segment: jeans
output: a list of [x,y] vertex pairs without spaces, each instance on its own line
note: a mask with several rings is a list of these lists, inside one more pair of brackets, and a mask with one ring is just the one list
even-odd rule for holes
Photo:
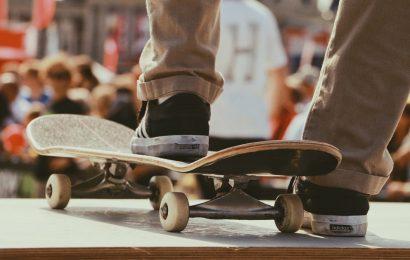
[[[405,105],[409,93],[410,81],[410,6],[409,0],[343,0],[340,4],[337,16],[304,132],[304,139],[329,143],[341,149],[343,159],[338,169],[325,176],[308,177],[309,180],[318,185],[350,189],[367,194],[378,194],[392,172],[393,162],[386,148],[392,136]],[[182,92],[190,92],[198,95],[211,104],[222,91],[223,78],[215,69],[215,58],[219,41],[219,0],[147,0],[147,7],[150,24],[150,38],[143,51],[140,62],[143,73],[138,82],[138,94],[141,100],[150,100]]]

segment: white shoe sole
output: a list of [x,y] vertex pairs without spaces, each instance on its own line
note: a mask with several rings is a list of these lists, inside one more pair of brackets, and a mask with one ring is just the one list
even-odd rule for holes
[[172,135],[168,136],[163,136],[151,138],[139,138],[134,136],[132,140],[131,147],[133,153],[159,157],[201,157],[206,156],[209,148],[209,137],[200,135]]
[[314,214],[305,211],[304,217],[304,221],[302,227],[305,228],[311,229],[314,234],[330,236],[340,236],[361,237],[366,235],[367,227],[367,215],[349,216],[322,215]]

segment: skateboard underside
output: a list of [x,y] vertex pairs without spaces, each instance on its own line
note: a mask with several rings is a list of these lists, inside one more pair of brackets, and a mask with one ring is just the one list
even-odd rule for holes
[[152,165],[169,169],[177,172],[205,174],[220,176],[229,175],[284,175],[293,176],[297,175],[306,176],[326,174],[336,168],[342,158],[337,148],[327,144],[309,141],[267,141],[248,144],[233,147],[217,152],[210,152],[208,156],[193,162],[186,162],[149,156],[132,154],[129,143],[133,134],[133,130],[113,122],[88,116],[68,115],[50,115],[41,117],[35,120],[28,126],[27,135],[31,146],[37,153],[48,156],[87,158],[92,161],[101,162],[123,162],[121,163]]

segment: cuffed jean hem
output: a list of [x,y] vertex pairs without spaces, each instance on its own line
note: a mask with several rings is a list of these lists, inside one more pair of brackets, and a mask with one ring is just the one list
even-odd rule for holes
[[193,93],[199,96],[203,99],[210,104],[214,102],[216,98],[220,95],[223,89],[222,86],[217,85],[203,79],[196,77],[183,75],[185,76],[175,76],[152,80],[147,82],[138,81],[137,92],[139,99],[144,101],[157,99],[162,97],[179,93]]
[[311,176],[307,178],[307,179],[315,184],[327,187],[340,188],[348,189],[357,191],[364,194],[375,195],[379,193],[386,182],[390,176],[381,176],[371,175],[359,172],[349,170],[337,169],[329,174],[321,176]]

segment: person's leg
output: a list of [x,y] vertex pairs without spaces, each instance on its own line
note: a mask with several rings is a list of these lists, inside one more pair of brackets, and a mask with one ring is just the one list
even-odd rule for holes
[[147,8],[150,30],[150,37],[141,55],[140,62],[142,73],[138,81],[138,98],[144,101],[153,100],[178,93],[194,93],[211,104],[221,92],[223,81],[221,75],[215,71],[215,58],[219,43],[220,22],[219,17],[219,8],[220,0],[147,0]]
[[220,74],[215,71],[215,59],[219,42],[219,0],[147,0],[147,7],[150,26],[150,38],[143,51],[140,61],[142,73],[138,81],[138,98],[144,101],[141,122],[132,141],[131,147],[134,153],[166,157],[194,157],[206,155],[208,148],[210,111],[209,106],[222,91],[223,80]]
[[[347,222],[355,218],[348,218],[354,215],[366,216],[368,208],[364,194],[377,194],[381,189],[388,178],[393,166],[391,158],[386,149],[405,105],[410,85],[410,32],[410,11],[407,0],[345,0],[340,3],[339,9],[309,116],[305,128],[303,139],[320,141],[330,143],[341,149],[343,158],[339,168],[327,175],[308,178],[309,189],[318,191],[315,205],[307,205],[309,211],[317,211],[318,215],[344,215],[348,217],[338,219]],[[363,223],[353,228],[363,229],[349,233],[355,235],[364,235],[367,221],[359,216],[356,223]],[[344,229],[342,225],[333,227],[334,233],[328,225],[325,230],[316,230],[323,233],[337,234],[338,229]],[[329,190],[324,187],[339,188]],[[362,206],[362,211],[356,208]],[[344,231],[350,231],[349,227]],[[328,212],[324,212],[326,207]]]

